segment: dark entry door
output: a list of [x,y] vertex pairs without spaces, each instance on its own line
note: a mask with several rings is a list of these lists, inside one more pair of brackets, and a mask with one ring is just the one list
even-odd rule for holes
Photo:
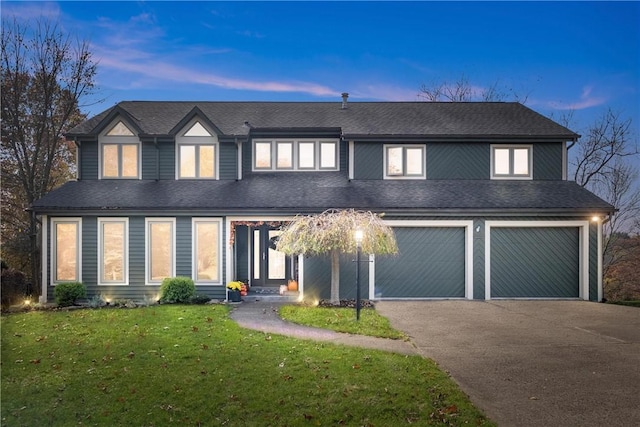
[[275,250],[275,241],[281,230],[274,229],[266,225],[258,227],[253,227],[251,230],[252,235],[251,240],[252,244],[251,251],[251,274],[252,278],[251,282],[252,286],[277,286],[286,284],[287,274],[290,268],[290,259],[283,253]]

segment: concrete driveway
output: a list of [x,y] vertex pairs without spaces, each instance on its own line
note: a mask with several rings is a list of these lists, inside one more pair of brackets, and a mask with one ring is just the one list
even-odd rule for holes
[[405,331],[423,356],[433,359],[453,377],[476,405],[501,426],[640,426],[640,309],[581,301],[448,301],[380,301],[376,309],[389,319],[395,328]]

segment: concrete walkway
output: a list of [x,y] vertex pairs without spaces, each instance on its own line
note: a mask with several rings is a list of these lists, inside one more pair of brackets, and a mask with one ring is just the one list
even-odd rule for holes
[[281,306],[289,303],[270,298],[245,298],[244,302],[235,306],[229,316],[241,326],[249,329],[288,336],[303,339],[331,342],[337,344],[382,350],[404,354],[418,354],[417,348],[407,341],[388,339],[341,333],[323,329],[299,325],[285,321],[280,317],[278,311]]

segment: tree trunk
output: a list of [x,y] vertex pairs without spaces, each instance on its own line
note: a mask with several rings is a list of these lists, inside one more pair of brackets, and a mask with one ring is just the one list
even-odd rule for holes
[[339,279],[340,273],[339,252],[336,250],[331,250],[331,293],[330,302],[337,305],[340,301],[339,296]]

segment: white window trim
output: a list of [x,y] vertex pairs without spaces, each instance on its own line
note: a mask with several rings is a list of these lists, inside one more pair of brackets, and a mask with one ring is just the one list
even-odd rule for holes
[[[579,298],[585,300],[589,300],[589,221],[507,221],[509,220],[485,221],[485,300],[491,300],[491,228],[522,227],[561,227],[566,228],[577,227],[579,230]],[[599,283],[598,293],[601,292]]]
[[[254,139],[252,142],[252,172],[307,172],[330,171],[340,171],[340,148],[339,139],[327,138],[329,139],[302,139],[279,138],[275,139]],[[292,167],[282,168],[277,168],[277,142],[291,142],[293,145],[293,150]],[[299,143],[314,143],[314,168],[301,168],[299,165]],[[271,165],[269,168],[256,167],[256,143],[270,143]],[[320,148],[322,143],[333,143],[335,146],[335,167],[323,167],[321,164],[321,152]]]
[[76,223],[78,228],[77,245],[77,261],[76,265],[77,273],[76,271],[77,282],[82,282],[82,218],[78,217],[51,217],[51,228],[50,251],[51,255],[50,272],[50,283],[52,287],[60,283],[67,283],[70,281],[56,281],[56,269],[57,265],[56,250],[56,223]]
[[[98,274],[98,286],[129,286],[129,217],[99,217],[97,220],[97,229],[98,237],[97,235],[98,253],[98,266],[97,270]],[[102,281],[103,273],[103,244],[102,229],[101,224],[109,222],[117,222],[124,223],[124,245],[123,282],[116,282],[110,281],[104,282]]]
[[[225,273],[224,271],[222,262],[223,258],[223,253],[222,255],[224,237],[223,222],[222,218],[210,217],[196,217],[198,218],[192,218],[192,277],[196,286],[201,285],[207,285],[222,286]],[[197,237],[196,224],[199,223],[218,223],[218,231],[217,254],[218,276],[219,276],[217,280],[197,280],[198,274],[197,267],[198,269],[197,260]]]
[[[219,141],[217,137],[217,134],[210,129],[200,119],[196,118],[188,123],[178,135],[176,138],[175,151],[175,180],[219,180]],[[180,145],[191,146],[213,146],[214,150],[214,177],[199,177],[198,174],[194,177],[181,177],[180,174]],[[211,136],[184,136],[185,133],[189,131],[196,122],[199,122]],[[199,149],[194,161],[196,161],[195,168],[197,172],[198,170]]]
[[[106,127],[104,132],[99,135],[98,140],[98,178],[108,180],[125,180],[142,179],[142,147],[138,136],[111,136],[106,134],[120,121],[131,130],[131,126],[127,122],[121,118],[117,118]],[[137,177],[103,177],[103,145],[136,145],[137,149],[137,169],[138,173]],[[122,160],[121,157],[121,150],[119,147],[119,162],[121,167]],[[123,172],[120,166],[120,174]]]
[[[529,144],[511,144],[507,145],[497,144],[491,144],[490,148],[491,150],[490,157],[491,179],[496,180],[533,180],[533,145]],[[495,149],[510,149],[509,169],[513,170],[513,149],[528,149],[528,175],[515,175],[510,173],[509,175],[495,175]]]
[[[383,147],[383,157],[384,179],[387,180],[422,180],[426,179],[426,144],[385,144]],[[418,148],[422,149],[422,175],[406,175],[404,171],[406,168],[406,148]],[[403,175],[388,175],[387,153],[389,148],[403,148]]]
[[171,258],[170,277],[176,277],[176,218],[156,217],[145,218],[145,284],[151,286],[156,286],[161,284],[163,280],[151,280],[151,240],[151,225],[155,223],[171,223]]

